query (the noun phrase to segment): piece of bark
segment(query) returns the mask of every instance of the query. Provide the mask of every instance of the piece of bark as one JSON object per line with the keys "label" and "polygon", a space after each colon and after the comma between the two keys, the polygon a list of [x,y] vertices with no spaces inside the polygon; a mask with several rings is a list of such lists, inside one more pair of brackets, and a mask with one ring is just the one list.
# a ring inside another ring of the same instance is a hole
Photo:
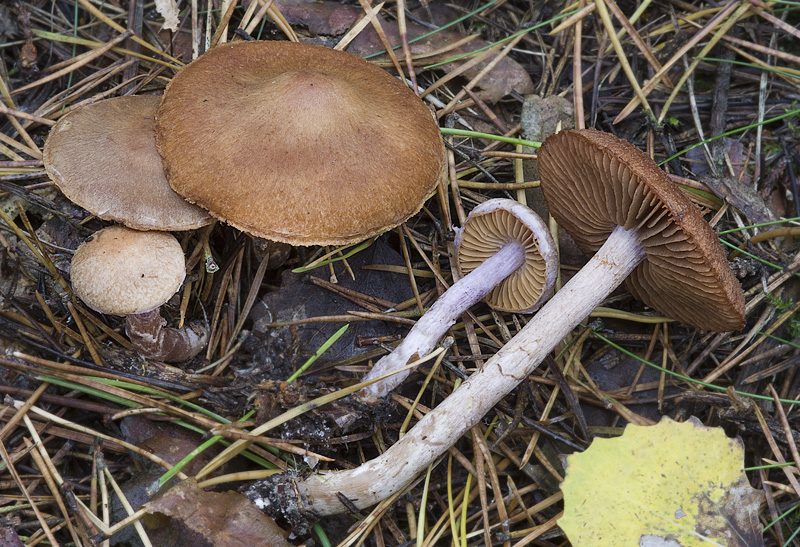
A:
{"label": "piece of bark", "polygon": [[[520,121],[524,137],[529,140],[542,142],[549,136],[555,133],[560,123],[561,129],[574,129],[574,108],[572,102],[565,98],[554,95],[543,97],[536,95],[527,95],[523,103]],[[559,228],[558,240],[559,250],[562,263],[573,266],[580,267],[586,263],[586,258],[566,231]],[[527,205],[537,213],[542,219],[547,219],[549,213],[540,187],[525,189]],[[523,160],[523,175],[525,181],[539,180],[536,160]],[[536,153],[535,149],[526,147],[523,152]]]}

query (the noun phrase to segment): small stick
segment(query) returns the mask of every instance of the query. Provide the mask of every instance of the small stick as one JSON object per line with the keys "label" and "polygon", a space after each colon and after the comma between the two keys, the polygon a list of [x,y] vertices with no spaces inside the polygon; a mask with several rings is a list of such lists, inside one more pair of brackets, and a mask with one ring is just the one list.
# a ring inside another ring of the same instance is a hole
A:
{"label": "small stick", "polygon": [[[56,124],[55,121],[17,110],[16,109],[7,107],[0,102],[0,113],[13,117],[27,120],[39,123],[43,125],[52,126]],[[42,165],[42,160],[29,160],[23,163],[28,165],[35,166]],[[5,164],[10,162],[1,162]],[[22,162],[13,162],[17,164]]]}

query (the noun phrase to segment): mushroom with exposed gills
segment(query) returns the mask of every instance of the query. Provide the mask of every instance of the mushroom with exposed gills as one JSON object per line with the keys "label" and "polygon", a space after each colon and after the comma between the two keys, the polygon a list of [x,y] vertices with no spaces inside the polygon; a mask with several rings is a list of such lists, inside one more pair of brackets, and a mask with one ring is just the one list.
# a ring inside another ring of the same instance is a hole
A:
{"label": "mushroom with exposed gills", "polygon": [[209,224],[213,219],[202,209],[189,203],[171,189],[165,177],[160,157],[156,150],[154,128],[156,111],[160,102],[160,96],[125,96],[106,99],[80,107],[63,116],[51,130],[43,150],[44,165],[49,175],[67,198],[102,219],[121,223],[138,230],[178,231],[195,229]]}
{"label": "mushroom with exposed gills", "polygon": [[198,354],[207,344],[208,331],[205,325],[198,322],[189,322],[181,328],[167,328],[159,310],[179,289],[185,277],[185,255],[177,239],[171,233],[156,231],[137,231],[116,224],[96,232],[76,250],[71,263],[70,273],[73,291],[87,306],[101,313],[126,316],[126,331],[135,351],[147,358],[160,361],[177,362],[188,360]]}
{"label": "mushroom with exposed gills", "polygon": [[[538,165],[543,193],[551,214],[587,255],[595,255],[597,261],[611,260],[620,264],[618,272],[599,268],[595,274],[585,266],[580,272],[600,287],[612,287],[598,296],[604,298],[625,278],[628,290],[637,298],[667,316],[687,324],[706,330],[724,332],[741,329],[744,322],[744,294],[730,268],[717,236],[693,204],[648,156],[632,145],[608,133],[587,129],[561,132],[548,138],[539,151]],[[597,304],[589,303],[588,314]]]}
{"label": "mushroom with exposed gills", "polygon": [[171,187],[187,200],[206,209],[213,216],[254,236],[294,245],[342,245],[359,242],[397,226],[421,209],[423,203],[434,191],[445,169],[444,147],[438,126],[430,110],[408,87],[382,69],[353,54],[315,45],[287,42],[243,41],[216,46],[179,71],[167,86],[156,117],[156,143]]}
{"label": "mushroom with exposed gills", "polygon": [[[472,210],[461,229],[457,230],[455,245],[458,269],[462,275],[431,307],[416,323],[402,342],[389,354],[377,361],[363,381],[367,381],[404,367],[410,360],[428,355],[446,332],[466,310],[484,298],[496,310],[520,313],[532,313],[552,295],[558,271],[557,249],[547,227],[538,215],[522,204],[510,199],[491,199]],[[373,401],[386,395],[397,386],[411,373],[413,369],[407,369],[364,387],[357,395],[363,401]]]}
{"label": "mushroom with exposed gills", "polygon": [[[376,458],[350,470],[315,474],[294,485],[308,510],[315,515],[338,514],[349,510],[339,499],[345,495],[359,510],[372,505],[400,490],[440,456],[502,398],[528,376],[565,336],[628,277],[632,293],[658,310],[685,323],[708,330],[725,331],[740,329],[744,322],[744,296],[716,236],[699,211],[646,154],[615,136],[592,130],[570,130],[548,137],[538,153],[538,166],[544,195],[551,213],[588,252],[596,251],[587,264],[501,349],[439,405],[420,420],[406,435]],[[261,505],[267,504],[274,486],[256,484],[249,489],[248,496]]]}

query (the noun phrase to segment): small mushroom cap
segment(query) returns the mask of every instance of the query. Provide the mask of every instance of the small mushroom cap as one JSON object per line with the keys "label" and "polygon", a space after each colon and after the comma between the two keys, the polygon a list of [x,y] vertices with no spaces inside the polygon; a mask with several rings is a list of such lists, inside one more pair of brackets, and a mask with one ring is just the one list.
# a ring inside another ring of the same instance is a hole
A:
{"label": "small mushroom cap", "polygon": [[319,46],[286,42],[236,42],[215,47],[179,71],[168,86],[157,115],[156,140],[171,185],[180,195],[208,210],[212,215],[252,235],[293,245],[344,244],[360,241],[402,223],[418,211],[435,188],[444,170],[444,147],[436,122],[423,102],[400,81],[356,55]]}
{"label": "small mushroom cap", "polygon": [[558,255],[554,241],[547,227],[539,216],[527,207],[512,199],[491,199],[473,209],[462,228],[458,230],[455,241],[459,273],[463,276],[468,274],[510,241],[519,241],[525,247],[525,263],[494,288],[484,300],[496,310],[520,313],[531,313],[537,309],[552,295],[558,271]]}
{"label": "small mushroom cap", "polygon": [[167,302],[179,289],[185,277],[185,257],[179,242],[171,233],[155,231],[137,231],[115,224],[96,232],[76,250],[71,265],[71,279],[74,292],[86,305],[100,313],[118,315],[138,314],[153,310]]}
{"label": "small mushroom cap", "polygon": [[84,106],[63,116],[52,129],[44,147],[43,159],[48,174],[70,200],[103,219],[118,222],[139,230],[186,230],[198,228],[210,223],[212,219],[204,210],[186,201],[171,189],[164,175],[160,157],[156,151],[154,130],[155,116],[160,100],[158,96],[127,96],[107,99]]}
{"label": "small mushroom cap", "polygon": [[587,129],[563,131],[548,138],[538,153],[538,165],[542,190],[550,212],[567,231],[586,254],[592,255],[601,247],[615,226],[619,225],[628,230],[636,230],[648,257],[626,279],[626,286],[634,296],[667,316],[702,329],[723,332],[740,329],[744,322],[744,294],[730,268],[717,236],[702,216],[699,210],[649,157],[636,147],[608,133]]}

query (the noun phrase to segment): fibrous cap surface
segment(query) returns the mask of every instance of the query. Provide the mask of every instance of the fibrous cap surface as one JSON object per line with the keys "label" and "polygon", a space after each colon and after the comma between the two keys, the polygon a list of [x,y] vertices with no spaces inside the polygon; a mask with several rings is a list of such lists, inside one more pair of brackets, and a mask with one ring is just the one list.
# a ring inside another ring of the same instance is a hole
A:
{"label": "fibrous cap surface", "polygon": [[398,225],[419,210],[436,185],[444,169],[443,145],[438,127],[426,106],[412,91],[388,73],[353,54],[313,45],[284,42],[238,42],[215,47],[181,70],[167,87],[156,119],[157,143],[171,186],[184,197],[208,210],[212,215],[252,235],[295,245],[344,244],[359,241]]}

